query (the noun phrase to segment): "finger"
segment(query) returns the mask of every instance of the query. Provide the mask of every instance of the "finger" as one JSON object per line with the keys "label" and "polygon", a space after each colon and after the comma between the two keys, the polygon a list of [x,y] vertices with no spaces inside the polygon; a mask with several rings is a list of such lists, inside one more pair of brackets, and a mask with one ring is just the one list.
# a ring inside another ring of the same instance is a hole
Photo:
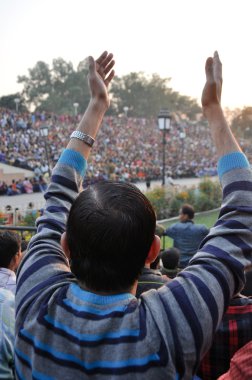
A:
{"label": "finger", "polygon": [[91,56],[90,55],[88,59],[89,63],[89,71],[90,75],[94,74],[95,72],[95,62],[93,57]]}
{"label": "finger", "polygon": [[104,81],[107,87],[109,85],[115,74],[115,72],[113,69],[108,76]]}
{"label": "finger", "polygon": [[222,64],[221,62],[217,51],[214,52],[213,64],[214,78],[222,82]]}
{"label": "finger", "polygon": [[113,57],[113,54],[111,53],[107,55],[100,64],[102,67],[104,71],[105,67],[109,64]]}
{"label": "finger", "polygon": [[104,70],[104,74],[107,75],[111,70],[115,64],[115,62],[113,59],[106,67]]}
{"label": "finger", "polygon": [[214,58],[210,57],[208,58],[207,58],[205,66],[205,70],[206,76],[207,81],[212,82],[214,81],[213,64],[213,59]]}
{"label": "finger", "polygon": [[96,61],[97,64],[98,62],[99,66],[103,60],[104,62],[104,59],[107,57],[108,53],[107,51],[104,51]]}

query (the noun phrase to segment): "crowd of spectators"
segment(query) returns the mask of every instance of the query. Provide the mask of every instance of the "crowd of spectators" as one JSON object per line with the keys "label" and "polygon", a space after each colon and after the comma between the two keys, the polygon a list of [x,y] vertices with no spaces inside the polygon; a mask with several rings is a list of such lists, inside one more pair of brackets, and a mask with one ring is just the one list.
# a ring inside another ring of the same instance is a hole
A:
{"label": "crowd of spectators", "polygon": [[[102,128],[92,152],[84,185],[95,182],[101,179],[108,179],[134,182],[150,180],[159,180],[162,175],[163,155],[162,157],[163,147],[162,133],[157,126],[157,121],[153,119],[108,116],[104,118]],[[0,118],[0,162],[34,171],[34,177],[32,185],[32,191],[41,191],[49,174],[46,151],[47,150],[50,166],[53,167],[67,143],[69,134],[74,130],[80,118],[63,114],[59,116],[42,113],[31,113],[18,114],[12,111],[2,108]],[[215,149],[212,144],[209,130],[203,122],[191,122],[183,120],[176,114],[170,130],[166,132],[166,153],[166,173],[168,177],[176,178],[185,177],[195,177],[216,175],[216,161]],[[11,194],[13,190],[4,183],[0,183],[0,194]],[[241,145],[248,156],[252,156],[251,147],[245,141],[241,141]],[[16,186],[19,192],[28,192],[25,185],[19,181]],[[47,142],[41,134],[41,129],[45,124],[48,128]]]}
{"label": "crowd of spectators", "polygon": [[[118,117],[108,116],[104,118],[103,125],[92,152],[84,185],[95,182],[101,179],[108,179],[134,182],[160,179],[162,175],[163,155],[163,137],[155,119],[133,118],[122,116]],[[34,178],[29,190],[22,180],[13,185],[0,183],[0,194],[13,194],[21,192],[42,191],[49,175],[48,158],[51,167],[53,167],[67,143],[69,134],[74,130],[79,117],[64,115],[54,115],[42,113],[28,113],[18,114],[10,110],[1,108],[0,113],[0,162],[34,171]],[[191,122],[183,120],[179,115],[175,115],[170,129],[166,134],[166,158],[166,175],[173,178],[186,177],[197,177],[207,175],[216,175],[216,161],[215,149],[212,144],[209,130],[203,122]],[[244,142],[240,142],[248,157],[252,155],[251,147]],[[48,126],[48,136],[43,138],[40,131],[43,126]]]}

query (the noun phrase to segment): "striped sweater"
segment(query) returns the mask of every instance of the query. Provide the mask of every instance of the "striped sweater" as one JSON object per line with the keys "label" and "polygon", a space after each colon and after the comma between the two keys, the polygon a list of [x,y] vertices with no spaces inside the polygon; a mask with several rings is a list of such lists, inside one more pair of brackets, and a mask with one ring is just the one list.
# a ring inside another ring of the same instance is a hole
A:
{"label": "striped sweater", "polygon": [[60,238],[64,230],[70,207],[76,197],[85,169],[85,162],[80,154],[71,150],[65,150],[53,171],[51,183],[45,196],[46,202],[44,215],[37,220],[37,233],[30,242],[28,251],[21,264],[17,275],[15,357],[16,377],[21,380],[84,379],[131,379],[159,380],[166,379],[189,379],[196,370],[200,359],[209,348],[213,334],[219,323],[232,295],[240,289],[244,280],[243,266],[251,262],[252,233],[252,177],[250,168],[244,156],[238,152],[222,157],[220,164],[221,177],[223,188],[223,202],[219,219],[203,242],[199,251],[191,261],[191,265],[173,280],[160,288],[143,294],[138,301],[132,294],[123,294],[103,296],[88,292],[79,287],[76,279],[70,270],[68,261],[61,249]]}

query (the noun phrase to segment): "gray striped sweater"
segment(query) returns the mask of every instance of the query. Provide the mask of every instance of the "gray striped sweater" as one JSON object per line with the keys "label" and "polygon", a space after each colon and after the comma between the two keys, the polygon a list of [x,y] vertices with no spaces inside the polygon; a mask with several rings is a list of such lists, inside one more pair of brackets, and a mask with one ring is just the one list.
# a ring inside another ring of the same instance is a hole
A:
{"label": "gray striped sweater", "polygon": [[147,380],[166,379],[190,379],[197,367],[202,356],[210,346],[212,337],[220,321],[231,296],[242,287],[244,279],[243,266],[251,263],[252,233],[252,179],[251,172],[244,156],[240,154],[231,154],[220,164],[222,176],[223,194],[223,202],[219,219],[203,242],[199,251],[193,258],[189,267],[183,271],[172,281],[158,290],[152,290],[142,295],[139,300],[130,294],[103,296],[82,290],[70,270],[68,261],[61,249],[60,238],[64,230],[70,207],[77,194],[85,169],[85,162],[78,152],[65,150],[54,170],[51,183],[45,196],[46,202],[44,215],[37,220],[37,233],[31,240],[28,251],[20,266],[17,278],[15,362],[17,379],[51,380],[90,379],[98,380],[107,379],[143,379]]}

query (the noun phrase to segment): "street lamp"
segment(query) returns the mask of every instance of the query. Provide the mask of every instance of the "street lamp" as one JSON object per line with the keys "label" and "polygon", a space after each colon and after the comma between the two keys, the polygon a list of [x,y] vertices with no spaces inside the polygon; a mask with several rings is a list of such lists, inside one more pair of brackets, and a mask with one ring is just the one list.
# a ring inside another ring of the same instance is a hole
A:
{"label": "street lamp", "polygon": [[14,101],[16,105],[16,111],[18,114],[18,108],[20,101],[20,99],[19,98],[15,98]]}
{"label": "street lamp", "polygon": [[126,119],[127,117],[127,116],[129,108],[128,106],[124,106],[123,108],[125,115]]}
{"label": "street lamp", "polygon": [[184,143],[186,136],[186,134],[184,130],[182,131],[181,131],[179,135],[181,140],[182,140],[182,157],[184,160]]}
{"label": "street lamp", "polygon": [[74,110],[75,112],[75,116],[77,116],[78,112],[79,103],[75,102],[76,103],[73,103]]}
{"label": "street lamp", "polygon": [[41,126],[40,131],[42,137],[44,138],[45,146],[46,157],[47,161],[48,169],[49,176],[51,177],[50,163],[49,159],[48,150],[47,140],[48,134],[48,127],[46,126]]}
{"label": "street lamp", "polygon": [[166,138],[165,134],[170,131],[171,120],[171,116],[169,111],[166,109],[162,109],[159,114],[158,117],[158,122],[159,130],[162,131],[163,131],[163,158],[162,177],[162,186],[165,186],[165,170],[166,172],[165,163],[165,152]]}

